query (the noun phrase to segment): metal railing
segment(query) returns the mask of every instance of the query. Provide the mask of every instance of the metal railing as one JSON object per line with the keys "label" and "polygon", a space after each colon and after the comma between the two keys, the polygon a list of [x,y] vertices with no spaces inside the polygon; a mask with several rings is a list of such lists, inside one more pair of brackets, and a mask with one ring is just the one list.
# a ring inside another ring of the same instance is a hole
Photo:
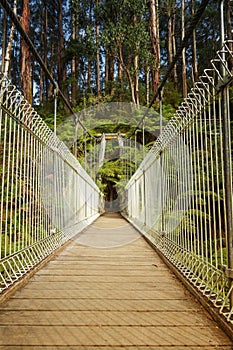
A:
{"label": "metal railing", "polygon": [[83,228],[98,216],[101,204],[101,195],[99,189],[65,145],[51,131],[32,107],[6,77],[0,75],[0,174],[1,178],[0,193],[0,293],[6,289],[57,248]]}
{"label": "metal railing", "polygon": [[222,49],[217,53],[217,57],[211,61],[212,69],[207,69],[194,86],[172,119],[163,130],[156,142],[126,186],[127,198],[127,216],[130,221],[141,230],[166,257],[183,273],[185,277],[209,299],[229,321],[233,323],[233,274],[232,243],[233,239],[232,222],[232,148],[231,139],[232,91],[233,74],[230,67],[233,61],[233,54],[229,48],[229,43],[225,43]]}

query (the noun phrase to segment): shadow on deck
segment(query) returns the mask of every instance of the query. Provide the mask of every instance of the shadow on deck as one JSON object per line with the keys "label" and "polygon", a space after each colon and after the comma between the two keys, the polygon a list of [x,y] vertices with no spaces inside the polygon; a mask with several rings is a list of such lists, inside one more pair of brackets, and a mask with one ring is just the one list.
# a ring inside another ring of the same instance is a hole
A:
{"label": "shadow on deck", "polygon": [[110,349],[165,350],[211,350],[215,349],[233,350],[232,341],[220,330],[215,322],[184,288],[151,247],[132,226],[130,226],[118,213],[109,213],[102,216],[82,233],[78,235],[56,255],[40,270],[30,279],[27,285],[16,292],[13,297],[0,306],[0,349],[34,349],[38,350],[69,349],[106,350]]}

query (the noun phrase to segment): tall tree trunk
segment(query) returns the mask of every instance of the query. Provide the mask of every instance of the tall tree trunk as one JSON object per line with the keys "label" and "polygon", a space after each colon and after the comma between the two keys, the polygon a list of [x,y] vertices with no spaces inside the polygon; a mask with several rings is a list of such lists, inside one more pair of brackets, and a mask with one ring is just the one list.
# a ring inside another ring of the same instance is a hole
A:
{"label": "tall tree trunk", "polygon": [[109,73],[108,75],[109,71],[109,51],[106,47],[105,56],[105,96],[108,92],[109,78]]}
{"label": "tall tree trunk", "polygon": [[108,58],[108,69],[109,67],[108,76],[108,84],[109,92],[110,96],[113,96],[114,94],[114,56],[112,52],[110,50],[110,54]]}
{"label": "tall tree trunk", "polygon": [[97,12],[95,17],[96,21],[95,25],[96,29],[96,83],[97,93],[97,97],[98,105],[100,102],[101,95],[100,78],[100,56],[99,39],[99,31],[98,14],[98,10],[99,0],[96,0],[96,8]]}
{"label": "tall tree trunk", "polygon": [[[227,31],[227,40],[231,41],[228,43],[230,50],[233,51],[233,47],[232,38],[233,40],[232,31],[232,24],[231,7],[230,0],[225,0],[226,6],[226,13]],[[232,70],[233,68],[233,61],[231,57],[229,63],[228,61],[229,67],[229,69]]]}
{"label": "tall tree trunk", "polygon": [[[89,92],[91,92],[91,78],[92,68],[94,65],[93,61],[93,57],[92,54],[89,54],[88,56],[87,73],[87,87]],[[93,19],[93,0],[89,0],[89,17],[88,22],[89,20],[89,26],[92,28],[94,26]]]}
{"label": "tall tree trunk", "polygon": [[[71,100],[73,105],[75,106],[77,105],[78,87],[77,81],[78,69],[78,59],[76,55],[72,58],[71,65],[71,75],[72,79],[71,86]],[[71,17],[72,25],[72,37],[73,41],[76,41],[78,36],[78,20],[76,11],[72,11]],[[75,5],[73,1],[72,2],[72,6],[74,6]]]}
{"label": "tall tree trunk", "polygon": [[[123,70],[122,64],[119,59],[118,62],[118,100],[121,101],[122,101],[122,77],[123,79],[122,68]],[[122,58],[122,45],[121,45],[118,50],[121,51],[121,54],[119,51],[119,56],[121,56]]]}
{"label": "tall tree trunk", "polygon": [[150,99],[150,69],[148,65],[145,69],[145,77],[146,93],[146,104],[149,105]]}
{"label": "tall tree trunk", "polygon": [[88,92],[91,92],[91,75],[92,69],[91,65],[92,61],[89,57],[88,60],[88,65],[87,80],[87,86]]}
{"label": "tall tree trunk", "polygon": [[167,9],[168,23],[168,62],[170,65],[173,59],[173,17],[171,7],[169,4]]}
{"label": "tall tree trunk", "polygon": [[[193,31],[192,42],[192,59],[193,79],[194,82],[198,81],[198,72],[197,59],[196,42],[196,31],[194,27]],[[195,0],[192,0],[192,16],[194,15],[195,11]]]}
{"label": "tall tree trunk", "polygon": [[131,75],[130,72],[129,68],[126,66],[124,66],[124,70],[128,78],[129,83],[130,87],[131,95],[131,99],[132,103],[136,105],[136,101],[137,102],[135,98],[135,85]]}
{"label": "tall tree trunk", "polygon": [[2,31],[2,65],[1,69],[3,74],[4,74],[5,68],[5,64],[6,48],[6,44],[7,30],[7,26],[6,11],[4,10],[3,18]]}
{"label": "tall tree trunk", "polygon": [[[176,48],[175,29],[175,16],[174,5],[174,1],[170,1],[167,5],[168,26],[168,62],[170,65],[173,60],[173,58],[176,54]],[[177,88],[177,67],[175,64],[173,71],[173,80],[175,88]]]}
{"label": "tall tree trunk", "polygon": [[[4,25],[3,32],[3,36],[4,44],[2,48],[3,52],[2,67],[2,71],[4,75],[8,75],[9,73],[11,51],[12,51],[13,38],[14,34],[15,26],[13,22],[12,23],[10,31],[8,43],[6,48],[6,38],[7,32],[5,31],[6,29],[6,21],[5,23],[6,18],[7,17],[5,17],[3,25]],[[14,0],[14,4],[13,11],[16,16],[17,10],[17,0]]]}
{"label": "tall tree trunk", "polygon": [[[46,101],[53,101],[54,96],[53,95],[54,91],[54,87],[51,81],[48,81],[48,100]],[[51,47],[50,46],[51,57],[54,57],[55,55],[55,50],[54,45],[55,47],[55,40],[53,36],[53,40],[50,41]]]}
{"label": "tall tree trunk", "polygon": [[[136,52],[134,58],[134,96],[135,104],[138,105],[139,105],[139,89],[138,72],[138,63],[139,59],[138,54],[139,48],[139,44],[137,44],[136,47]],[[137,18],[135,14],[133,16],[133,26],[135,27],[137,24]]]}
{"label": "tall tree trunk", "polygon": [[[39,97],[40,105],[42,106],[44,102],[44,73],[42,68],[40,65],[39,72]],[[43,29],[43,25],[44,13],[44,9],[41,9],[42,14],[41,19],[40,25],[42,29]],[[44,45],[43,41],[44,39],[44,35],[43,30],[42,30],[40,34],[40,42]]]}
{"label": "tall tree trunk", "polygon": [[[173,13],[172,30],[172,39],[173,53],[174,58],[176,55],[176,44],[175,27],[175,17],[174,4],[173,6]],[[174,85],[176,89],[178,85],[177,66],[176,63],[174,66],[173,73]]]}
{"label": "tall tree trunk", "polygon": [[67,95],[67,94],[64,87],[64,83],[66,78],[66,72],[63,60],[64,54],[65,45],[64,42],[63,23],[63,21],[62,0],[58,0],[57,5],[58,3],[58,85],[65,95]]}
{"label": "tall tree trunk", "polygon": [[159,84],[160,74],[160,56],[159,35],[159,30],[158,9],[158,0],[149,0],[150,18],[150,34],[152,49],[152,51],[154,55],[154,62],[153,66],[151,70],[152,78],[152,90],[155,95],[156,92]]}
{"label": "tall tree trunk", "polygon": [[106,48],[105,63],[105,94],[110,94],[108,95],[113,96],[114,94],[114,60],[113,55],[110,48]]}
{"label": "tall tree trunk", "polygon": [[[47,39],[48,31],[48,9],[45,0],[44,5],[44,19],[43,32],[43,36],[44,54],[44,61],[47,68],[48,66],[48,42],[47,44],[48,37]],[[45,99],[47,103],[49,99],[49,83],[47,75],[45,73],[44,77],[45,83]]]}
{"label": "tall tree trunk", "polygon": [[[183,96],[184,98],[187,97],[187,83],[186,66],[186,52],[185,47],[182,51],[182,84]],[[182,41],[185,35],[185,0],[182,0],[181,17],[181,23]]]}
{"label": "tall tree trunk", "polygon": [[43,105],[44,101],[44,97],[43,93],[44,89],[43,82],[43,70],[41,66],[40,68],[40,91],[39,95],[40,105]]}
{"label": "tall tree trunk", "polygon": [[[227,39],[232,41],[233,37],[232,32],[232,18],[231,11],[233,12],[233,9],[231,10],[231,6],[233,6],[233,5],[230,4],[231,1],[229,0],[225,0],[226,8],[226,13],[227,29]],[[233,44],[231,43],[230,43],[231,45]]]}
{"label": "tall tree trunk", "polygon": [[[31,62],[30,51],[28,46],[24,40],[23,38],[21,41],[21,71],[22,87],[24,94],[25,98],[27,99],[30,104],[32,104],[32,89],[31,68]],[[30,15],[29,0],[24,0],[23,5],[21,21],[22,26],[26,33],[29,35],[30,27]]]}
{"label": "tall tree trunk", "polygon": [[[135,88],[134,79],[132,78],[130,70],[128,66],[126,65],[125,64],[123,58],[122,45],[120,41],[118,40],[116,40],[117,46],[118,46],[119,56],[119,62],[123,68],[126,75],[128,79],[129,84],[131,93],[131,99],[133,104],[136,104],[135,95]],[[130,63],[130,60],[129,61]]]}
{"label": "tall tree trunk", "polygon": [[134,58],[134,91],[135,101],[136,105],[139,105],[139,89],[138,72],[138,60],[139,58],[137,54]]}
{"label": "tall tree trunk", "polygon": [[[42,30],[40,36],[40,40],[42,44],[43,48],[43,57],[45,65],[47,66],[48,48],[47,42],[48,24],[48,13],[47,8],[45,0],[42,7],[41,8],[42,15],[41,16],[41,23],[40,23]],[[43,106],[44,102],[48,102],[48,85],[49,85],[47,76],[44,72],[42,67],[40,67],[40,104]]]}

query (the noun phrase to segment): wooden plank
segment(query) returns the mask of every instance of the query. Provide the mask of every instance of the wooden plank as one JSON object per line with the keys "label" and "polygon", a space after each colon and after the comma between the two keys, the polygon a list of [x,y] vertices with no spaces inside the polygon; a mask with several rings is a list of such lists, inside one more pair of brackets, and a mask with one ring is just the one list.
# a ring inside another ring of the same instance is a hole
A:
{"label": "wooden plank", "polygon": [[162,327],[170,326],[177,327],[181,326],[188,327],[213,327],[212,323],[210,319],[202,315],[196,310],[166,312],[156,311],[140,311],[140,312],[132,310],[126,311],[116,311],[112,310],[106,311],[100,311],[96,310],[88,311],[65,310],[59,311],[41,310],[37,313],[32,310],[24,310],[20,312],[17,310],[7,310],[5,314],[7,317],[1,319],[1,325],[9,326],[13,324],[19,326],[24,326],[33,324],[39,326],[51,325],[76,326],[144,326],[142,327],[151,326],[158,326]]}
{"label": "wooden plank", "polygon": [[[131,242],[115,248],[96,248],[80,245],[80,234],[63,251],[45,266],[43,270],[37,272],[22,290],[18,290],[14,296],[0,307],[0,349],[29,350],[33,349],[42,350],[66,349],[105,350],[135,349],[140,350],[186,350],[208,350],[217,349],[232,350],[232,342],[202,308],[191,296],[164,264],[152,248],[140,237]],[[107,235],[106,231],[101,235],[101,226],[110,231],[112,226],[111,236],[121,233],[123,235],[122,229],[131,231],[129,236],[139,234],[120,217],[116,215],[103,216],[84,232],[91,242],[91,236],[99,236],[102,240]]]}

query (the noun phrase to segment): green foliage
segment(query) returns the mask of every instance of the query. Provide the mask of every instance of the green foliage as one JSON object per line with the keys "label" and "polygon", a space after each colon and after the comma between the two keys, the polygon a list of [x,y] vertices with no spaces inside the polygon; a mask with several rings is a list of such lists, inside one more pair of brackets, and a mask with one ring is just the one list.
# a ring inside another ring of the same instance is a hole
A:
{"label": "green foliage", "polygon": [[163,113],[163,120],[168,121],[174,116],[175,112],[175,108],[170,104],[164,104],[163,107],[162,111]]}
{"label": "green foliage", "polygon": [[110,181],[116,184],[118,183],[120,179],[120,175],[122,174],[123,170],[122,166],[121,161],[119,158],[118,160],[105,162],[103,166],[100,168],[98,173],[102,178],[103,179],[107,181]]}
{"label": "green foliage", "polygon": [[[55,129],[54,128],[54,103],[49,103],[43,106],[35,106],[35,109],[51,130]],[[60,107],[57,112],[56,121],[58,126],[67,116],[67,114],[64,109]]]}
{"label": "green foliage", "polygon": [[173,82],[168,81],[166,84],[165,89],[164,87],[163,102],[164,106],[169,106],[169,107],[174,109],[174,111],[176,110],[182,101],[182,95],[180,91],[175,87]]}

